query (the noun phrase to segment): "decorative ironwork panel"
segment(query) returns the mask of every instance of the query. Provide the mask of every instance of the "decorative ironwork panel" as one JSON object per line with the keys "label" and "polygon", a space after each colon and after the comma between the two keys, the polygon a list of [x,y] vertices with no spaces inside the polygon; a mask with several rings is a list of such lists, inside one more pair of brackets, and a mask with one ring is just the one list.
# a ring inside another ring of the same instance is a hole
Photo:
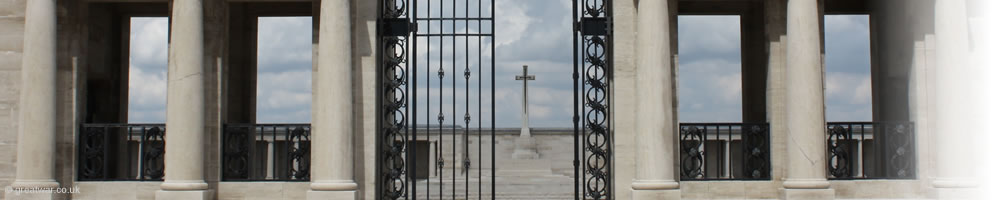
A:
{"label": "decorative ironwork panel", "polygon": [[883,149],[885,161],[885,178],[894,179],[911,179],[916,178],[915,161],[916,156],[913,124],[908,122],[900,123],[881,123],[882,130],[881,134],[885,148]]}
{"label": "decorative ironwork panel", "polygon": [[133,124],[96,123],[92,124],[81,124],[77,147],[78,145],[78,181],[116,181],[120,180],[137,181],[159,181],[163,179],[164,169],[164,137],[166,129],[164,124]]}
{"label": "decorative ironwork panel", "polygon": [[244,124],[234,123],[224,125],[222,141],[222,181],[309,181],[310,141],[311,124]]}
{"label": "decorative ironwork panel", "polygon": [[680,129],[681,179],[696,179],[704,177],[703,164],[705,161],[704,157],[703,144],[705,140],[705,130],[698,126],[694,125],[682,125]]}
{"label": "decorative ironwork panel", "polygon": [[380,0],[378,18],[378,45],[377,94],[379,99],[377,128],[378,132],[377,156],[378,180],[376,187],[379,199],[398,199],[407,197],[408,186],[407,175],[407,160],[404,156],[408,150],[406,145],[408,141],[407,116],[408,54],[408,39],[411,31],[410,26],[408,0]]}
{"label": "decorative ironwork panel", "polygon": [[249,126],[243,126],[225,125],[222,138],[222,159],[221,163],[222,167],[222,180],[244,180],[250,178],[249,172],[250,162],[250,146],[252,139],[253,127]]}
{"label": "decorative ironwork panel", "polygon": [[613,141],[611,108],[611,80],[613,68],[611,60],[612,28],[611,0],[585,0],[581,1],[573,0],[574,35],[574,106],[582,110],[582,115],[576,108],[573,117],[575,138],[583,136],[575,142],[576,153],[574,179],[579,188],[575,189],[575,199],[613,199],[613,165],[612,158]]}
{"label": "decorative ironwork panel", "polygon": [[916,156],[914,131],[912,122],[831,122],[827,124],[828,178],[833,179],[912,179],[916,178]]}
{"label": "decorative ironwork panel", "polygon": [[154,127],[144,130],[142,141],[142,157],[141,168],[142,170],[141,179],[152,180],[161,180],[164,175],[164,160],[165,148],[164,137],[165,131],[158,127]]}
{"label": "decorative ironwork panel", "polygon": [[846,125],[830,125],[828,128],[827,144],[829,157],[828,164],[828,171],[833,178],[848,178],[852,176],[852,170],[853,168],[851,162],[854,159],[851,152],[855,152],[851,146],[852,138],[852,133],[848,129],[852,127],[848,124]]}
{"label": "decorative ironwork panel", "polygon": [[288,169],[290,174],[290,179],[299,180],[309,180],[310,170],[310,160],[311,144],[309,127],[298,126],[288,136],[286,140],[288,143],[288,160],[290,161]]}
{"label": "decorative ironwork panel", "polygon": [[736,123],[681,123],[679,129],[681,169],[681,180],[771,180],[770,136],[768,124]]}
{"label": "decorative ironwork panel", "polygon": [[83,181],[88,180],[100,180],[105,178],[106,170],[106,157],[105,155],[107,150],[106,135],[106,128],[100,127],[87,127],[85,124],[81,131],[81,132],[78,144],[79,148],[78,169],[79,179]]}
{"label": "decorative ironwork panel", "polygon": [[768,180],[771,178],[770,139],[769,124],[743,124],[741,133],[743,148],[743,164],[744,176],[748,179],[753,179]]}

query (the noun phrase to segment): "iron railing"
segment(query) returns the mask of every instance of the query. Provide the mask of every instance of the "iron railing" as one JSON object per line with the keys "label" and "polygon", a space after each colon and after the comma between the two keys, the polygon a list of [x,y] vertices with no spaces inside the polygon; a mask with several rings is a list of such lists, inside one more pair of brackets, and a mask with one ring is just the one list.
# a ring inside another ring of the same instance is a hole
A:
{"label": "iron railing", "polygon": [[771,176],[770,141],[769,124],[731,123],[680,123],[680,140],[681,180],[689,181],[706,180],[770,180]]}
{"label": "iron railing", "polygon": [[310,136],[311,128],[310,124],[226,124],[223,131],[221,151],[222,177],[222,181],[308,181],[310,169]]}
{"label": "iron railing", "polygon": [[162,181],[164,173],[164,137],[166,129],[164,124],[149,124],[95,123],[93,124],[81,124],[78,141],[77,178],[81,181]]}
{"label": "iron railing", "polygon": [[915,151],[913,126],[911,122],[831,122],[827,124],[828,179],[915,179]]}

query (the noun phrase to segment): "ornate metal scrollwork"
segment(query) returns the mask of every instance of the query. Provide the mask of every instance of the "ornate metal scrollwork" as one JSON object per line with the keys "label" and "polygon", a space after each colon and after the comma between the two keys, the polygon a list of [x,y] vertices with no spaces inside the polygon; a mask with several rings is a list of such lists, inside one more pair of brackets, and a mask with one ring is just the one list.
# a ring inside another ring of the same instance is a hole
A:
{"label": "ornate metal scrollwork", "polygon": [[142,146],[144,147],[142,151],[143,155],[142,179],[147,180],[159,180],[163,178],[164,174],[164,159],[165,147],[164,136],[165,130],[161,130],[161,128],[155,126],[145,131]]}
{"label": "ornate metal scrollwork", "polygon": [[770,141],[768,125],[754,124],[749,124],[742,126],[742,135],[744,147],[744,176],[750,179],[770,179]]}
{"label": "ornate metal scrollwork", "polygon": [[106,135],[106,128],[100,127],[84,127],[79,140],[80,149],[79,172],[79,178],[82,180],[90,180],[105,178],[105,153],[107,144],[105,143]]}
{"label": "ornate metal scrollwork", "polygon": [[687,126],[685,127],[681,127],[680,132],[681,141],[680,139],[681,169],[681,179],[696,179],[706,176],[703,167],[704,159],[703,142],[707,131],[696,126]]}
{"label": "ornate metal scrollwork", "polygon": [[288,156],[290,161],[289,171],[292,179],[303,180],[308,180],[310,173],[310,132],[305,130],[301,125],[293,130],[288,138],[289,146]]}
{"label": "ornate metal scrollwork", "polygon": [[378,185],[380,189],[379,194],[381,199],[398,199],[407,196],[406,165],[405,153],[407,152],[407,87],[407,38],[409,34],[408,25],[407,0],[381,0],[380,4],[379,23],[380,29],[379,38],[380,42],[379,75],[380,86],[379,90],[381,94],[379,129],[380,138],[378,158],[380,164]]}
{"label": "ornate metal scrollwork", "polygon": [[915,178],[915,171],[914,169],[916,153],[913,143],[913,127],[911,123],[883,123],[884,144],[886,144],[884,155],[886,155],[886,178]]}
{"label": "ornate metal scrollwork", "polygon": [[[581,88],[574,93],[577,97],[582,90],[582,117],[576,113],[573,119],[575,126],[582,118],[583,122],[582,146],[578,147],[583,159],[581,163],[574,159],[574,165],[582,164],[583,190],[583,199],[612,199],[612,142],[613,134],[610,127],[611,115],[610,83],[612,70],[610,48],[612,35],[611,26],[610,0],[585,0],[579,4],[575,4],[574,14],[579,12],[582,14],[574,26],[581,39],[576,41],[583,46],[575,51],[583,57],[579,58],[578,69],[582,69],[582,74],[574,70],[574,82],[581,84]],[[583,79],[579,80],[581,74]]]}
{"label": "ornate metal scrollwork", "polygon": [[608,74],[609,70],[605,60],[607,59],[606,50],[605,36],[584,36],[584,49],[585,63],[584,78],[585,134],[584,145],[585,153],[584,170],[586,174],[585,193],[587,198],[601,199],[608,197],[610,190],[610,176],[611,134],[608,128],[609,116]]}
{"label": "ornate metal scrollwork", "polygon": [[852,161],[851,157],[850,136],[851,133],[842,125],[831,125],[828,129],[828,133],[827,144],[829,157],[828,167],[829,175],[835,178],[847,178],[851,177],[852,166],[851,161]]}
{"label": "ornate metal scrollwork", "polygon": [[227,126],[225,129],[223,139],[223,151],[222,155],[223,169],[222,171],[224,179],[249,179],[249,161],[250,151],[249,144],[251,136],[250,135],[251,131],[249,131],[250,127],[231,127]]}

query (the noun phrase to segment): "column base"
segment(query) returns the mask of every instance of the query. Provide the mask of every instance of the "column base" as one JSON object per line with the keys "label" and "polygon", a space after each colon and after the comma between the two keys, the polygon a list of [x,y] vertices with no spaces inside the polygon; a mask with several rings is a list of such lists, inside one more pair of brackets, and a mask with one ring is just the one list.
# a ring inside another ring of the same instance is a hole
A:
{"label": "column base", "polygon": [[309,200],[351,200],[356,199],[356,191],[350,190],[352,191],[321,191],[311,190],[307,192],[306,199]]}
{"label": "column base", "polygon": [[4,198],[6,200],[49,200],[56,199],[56,198],[55,194],[50,192],[36,193],[20,193],[12,191],[6,191],[5,189]]}
{"label": "column base", "polygon": [[980,199],[978,195],[978,190],[975,188],[935,188],[934,190],[935,194],[933,196],[937,199],[959,200],[963,200]]}
{"label": "column base", "polygon": [[681,189],[650,190],[634,190],[633,188],[632,193],[633,199],[638,200],[681,200]]}
{"label": "column base", "polygon": [[834,189],[826,188],[828,189],[792,189],[781,188],[779,191],[781,199],[786,200],[833,200],[835,197],[835,193]]}
{"label": "column base", "polygon": [[158,190],[155,194],[155,199],[158,200],[209,200],[214,199],[214,190],[184,190],[180,191],[170,190]]}

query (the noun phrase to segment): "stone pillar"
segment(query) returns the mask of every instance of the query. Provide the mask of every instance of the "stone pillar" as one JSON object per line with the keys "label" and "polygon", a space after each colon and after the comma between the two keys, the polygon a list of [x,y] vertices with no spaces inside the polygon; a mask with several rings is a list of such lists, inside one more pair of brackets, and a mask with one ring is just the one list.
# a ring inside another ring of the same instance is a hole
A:
{"label": "stone pillar", "polygon": [[174,0],[172,5],[168,68],[167,112],[164,161],[165,167],[164,181],[154,197],[159,200],[170,199],[212,199],[212,192],[205,181],[204,169],[205,143],[205,106],[204,45],[203,0]]}
{"label": "stone pillar", "polygon": [[313,93],[315,99],[312,112],[313,118],[313,143],[322,145],[312,145],[311,171],[311,189],[307,194],[307,199],[355,199],[358,186],[354,179],[354,168],[353,121],[354,117],[352,103],[353,95],[352,91],[353,85],[352,61],[350,0],[322,0],[320,8],[320,25],[318,59],[318,70],[313,79],[315,83]]}
{"label": "stone pillar", "polygon": [[938,136],[935,141],[937,172],[933,185],[940,199],[972,199],[972,189],[977,184],[973,180],[975,169],[970,160],[971,155],[969,138],[975,137],[973,133],[977,131],[970,116],[975,112],[973,91],[971,87],[977,87],[969,80],[977,75],[969,73],[975,70],[967,60],[969,47],[967,18],[965,0],[937,0],[935,6],[935,33],[937,53],[935,70],[937,79],[935,84],[937,121],[935,132]]}
{"label": "stone pillar", "polygon": [[[56,32],[56,0],[32,0],[27,1],[25,19],[23,57],[21,72],[22,76],[20,99],[20,123],[18,132],[16,172],[15,179],[11,186],[16,189],[43,189],[59,187],[59,183],[55,180],[56,120],[57,73],[56,58],[56,45],[57,41]],[[23,194],[13,194],[8,192],[5,196],[9,199],[53,199],[53,193]]]}
{"label": "stone pillar", "polygon": [[786,154],[788,161],[787,175],[783,184],[782,199],[833,199],[834,192],[826,178],[827,158],[826,160],[824,98],[824,78],[821,54],[821,43],[820,14],[818,0],[789,0],[787,6],[787,50],[786,87],[787,123],[788,129]]}
{"label": "stone pillar", "polygon": [[671,29],[673,28],[671,18],[675,14],[674,9],[670,9],[671,3],[667,0],[641,0],[638,6],[638,24],[637,39],[643,45],[637,45],[636,51],[637,59],[636,75],[637,87],[636,133],[635,137],[636,147],[636,175],[631,185],[634,199],[680,199],[680,189],[676,177],[676,161],[677,124],[675,112],[674,68]]}

